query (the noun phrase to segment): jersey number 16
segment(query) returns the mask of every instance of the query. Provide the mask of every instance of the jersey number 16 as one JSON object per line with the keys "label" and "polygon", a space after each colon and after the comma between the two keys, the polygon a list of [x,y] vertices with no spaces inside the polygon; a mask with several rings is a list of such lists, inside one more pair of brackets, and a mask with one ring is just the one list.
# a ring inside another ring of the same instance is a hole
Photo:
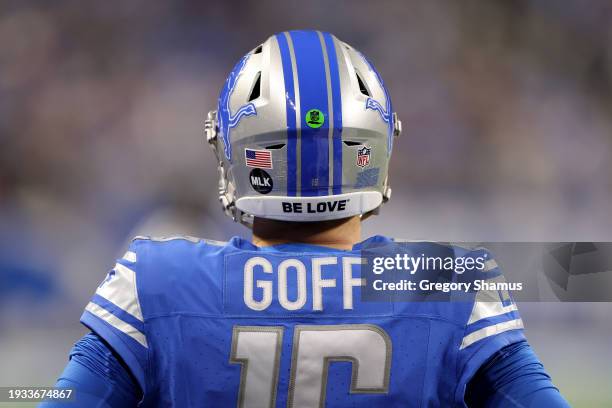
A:
{"label": "jersey number 16", "polygon": [[[295,326],[293,339],[288,401],[288,407],[319,407],[324,405],[329,363],[335,361],[347,361],[352,363],[351,393],[388,393],[392,348],[391,340],[385,331],[376,325],[366,324],[350,324],[348,325],[299,325]],[[242,408],[275,406],[280,366],[280,355],[283,342],[284,326],[234,326],[230,363],[242,365],[238,405]]]}

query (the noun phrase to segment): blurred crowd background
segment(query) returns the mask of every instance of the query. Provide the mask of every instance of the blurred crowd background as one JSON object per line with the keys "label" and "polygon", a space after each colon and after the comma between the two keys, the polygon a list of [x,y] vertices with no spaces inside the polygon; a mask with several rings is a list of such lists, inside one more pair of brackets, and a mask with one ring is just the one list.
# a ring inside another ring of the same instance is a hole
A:
{"label": "blurred crowd background", "polygon": [[[452,241],[612,241],[612,3],[604,0],[464,1],[272,1],[226,2],[200,1],[46,2],[5,0],[0,7],[0,362],[0,385],[50,385],[61,371],[71,344],[86,331],[77,322],[90,295],[134,235],[188,234],[222,240],[234,235],[249,236],[249,231],[225,218],[216,199],[216,166],[203,137],[204,114],[216,105],[217,94],[235,61],[270,35],[287,29],[314,28],[329,31],[367,55],[381,72],[403,124],[403,134],[396,143],[391,168],[392,199],[379,216],[366,222],[365,234],[382,233],[402,238]],[[528,337],[562,391],[577,406],[604,406],[612,403],[612,304],[523,304]]]}

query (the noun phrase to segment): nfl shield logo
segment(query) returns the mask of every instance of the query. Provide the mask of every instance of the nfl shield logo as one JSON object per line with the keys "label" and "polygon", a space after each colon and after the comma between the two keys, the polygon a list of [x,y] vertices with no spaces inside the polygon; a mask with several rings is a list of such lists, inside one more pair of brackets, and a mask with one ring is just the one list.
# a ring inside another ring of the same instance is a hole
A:
{"label": "nfl shield logo", "polygon": [[371,148],[368,147],[364,145],[363,147],[357,150],[357,166],[363,168],[369,165],[370,163],[371,152]]}

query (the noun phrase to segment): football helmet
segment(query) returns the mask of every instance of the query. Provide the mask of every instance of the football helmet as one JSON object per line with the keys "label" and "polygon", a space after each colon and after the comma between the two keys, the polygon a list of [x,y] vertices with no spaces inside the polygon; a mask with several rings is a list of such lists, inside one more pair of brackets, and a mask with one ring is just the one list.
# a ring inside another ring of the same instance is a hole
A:
{"label": "football helmet", "polygon": [[219,174],[219,197],[226,213],[236,221],[248,223],[255,217],[292,221],[316,221],[336,219],[373,212],[390,197],[388,169],[394,138],[401,133],[401,124],[393,110],[389,95],[379,74],[362,53],[328,33],[316,31],[290,31],[273,35],[242,58],[230,73],[220,94],[217,109],[209,113],[204,127],[207,139],[217,157]]}

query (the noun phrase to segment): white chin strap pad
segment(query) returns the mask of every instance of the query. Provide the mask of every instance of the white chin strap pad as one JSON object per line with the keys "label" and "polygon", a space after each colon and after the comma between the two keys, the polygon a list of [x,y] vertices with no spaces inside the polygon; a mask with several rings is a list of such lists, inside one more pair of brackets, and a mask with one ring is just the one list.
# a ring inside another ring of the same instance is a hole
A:
{"label": "white chin strap pad", "polygon": [[250,196],[239,198],[236,202],[236,206],[239,210],[257,217],[287,221],[320,221],[344,218],[369,212],[380,206],[383,200],[382,193],[375,191],[362,191],[336,195],[320,196],[302,196],[298,197],[276,196],[260,196],[256,197]]}

